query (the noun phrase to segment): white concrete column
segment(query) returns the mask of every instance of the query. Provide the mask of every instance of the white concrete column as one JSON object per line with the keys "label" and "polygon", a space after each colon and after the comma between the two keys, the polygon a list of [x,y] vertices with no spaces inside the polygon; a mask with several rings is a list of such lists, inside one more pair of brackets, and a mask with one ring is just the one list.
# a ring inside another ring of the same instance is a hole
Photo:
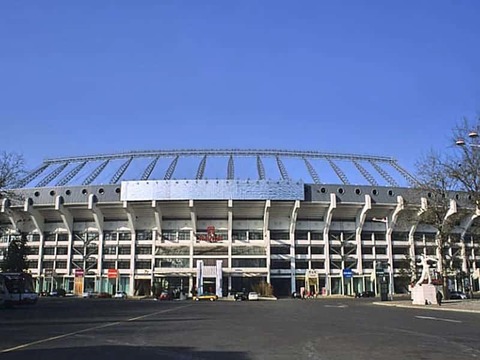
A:
{"label": "white concrete column", "polygon": [[335,193],[330,193],[330,204],[325,213],[324,220],[325,225],[324,226],[323,236],[325,244],[325,262],[326,284],[327,294],[329,295],[331,294],[330,269],[330,256],[329,231],[331,224],[333,213],[337,206],[336,197]]}
{"label": "white concrete column", "polygon": [[264,244],[266,251],[266,264],[268,272],[267,273],[267,283],[271,285],[271,255],[270,234],[269,227],[271,200],[266,200],[265,203],[263,218],[263,230]]}
{"label": "white concrete column", "polygon": [[357,257],[357,270],[358,274],[362,274],[363,272],[362,244],[361,235],[362,230],[364,225],[367,213],[372,207],[371,203],[371,199],[370,195],[366,194],[365,197],[365,202],[363,207],[358,213],[356,217],[356,234],[355,232],[357,249],[356,253]]}
{"label": "white concrete column", "polygon": [[290,239],[290,255],[291,283],[291,289],[290,293],[296,290],[296,267],[295,236],[296,221],[298,213],[298,210],[300,206],[300,201],[296,200],[293,206],[290,217],[289,233]]}
{"label": "white concrete column", "polygon": [[67,270],[67,274],[72,274],[72,268],[73,255],[72,251],[73,247],[73,225],[74,221],[73,217],[70,212],[63,204],[64,200],[62,196],[58,195],[55,199],[55,208],[59,213],[61,218],[64,225],[67,230],[68,236],[68,255]]}

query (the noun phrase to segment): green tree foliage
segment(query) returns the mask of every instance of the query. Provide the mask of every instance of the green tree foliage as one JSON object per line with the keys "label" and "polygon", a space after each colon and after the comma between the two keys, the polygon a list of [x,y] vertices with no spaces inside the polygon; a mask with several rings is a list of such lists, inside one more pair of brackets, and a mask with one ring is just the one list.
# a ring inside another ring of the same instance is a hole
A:
{"label": "green tree foliage", "polygon": [[28,248],[26,245],[26,236],[22,234],[22,236],[12,240],[11,241],[7,249],[7,251],[2,262],[1,267],[2,271],[7,272],[22,272],[28,268],[27,264],[27,260]]}

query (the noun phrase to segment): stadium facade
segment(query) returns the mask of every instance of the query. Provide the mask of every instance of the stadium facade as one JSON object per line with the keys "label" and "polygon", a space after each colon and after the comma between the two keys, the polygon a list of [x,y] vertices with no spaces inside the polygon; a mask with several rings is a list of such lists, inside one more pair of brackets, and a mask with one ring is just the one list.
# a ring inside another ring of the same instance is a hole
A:
{"label": "stadium facade", "polygon": [[[416,180],[393,159],[387,157],[280,150],[171,150],[48,159],[28,175],[1,205],[0,226],[4,230],[0,242],[0,261],[4,255],[10,240],[26,235],[30,252],[28,256],[29,271],[36,280],[38,292],[61,288],[78,295],[86,291],[107,292],[124,291],[131,295],[147,295],[160,290],[179,291],[187,294],[210,291],[224,297],[239,289],[252,289],[261,282],[271,283],[275,296],[285,296],[304,287],[305,291],[326,296],[337,294],[352,295],[366,290],[405,293],[409,280],[415,278],[421,254],[438,255],[435,240],[436,228],[419,222],[418,215],[430,194],[419,194],[411,190]],[[463,193],[451,193],[451,213],[462,212],[462,220],[452,233],[449,245],[450,287],[458,289],[479,288],[480,242],[474,231],[478,215],[466,205],[468,201]]]}

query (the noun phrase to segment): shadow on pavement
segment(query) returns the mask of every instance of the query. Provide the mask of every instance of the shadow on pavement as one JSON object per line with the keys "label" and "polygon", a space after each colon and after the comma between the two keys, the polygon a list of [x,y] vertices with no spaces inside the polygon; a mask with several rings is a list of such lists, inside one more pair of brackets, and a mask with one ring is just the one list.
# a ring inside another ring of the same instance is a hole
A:
{"label": "shadow on pavement", "polygon": [[171,360],[204,359],[211,359],[248,360],[249,358],[246,353],[242,352],[218,351],[201,351],[186,347],[151,347],[129,346],[96,346],[94,347],[58,348],[54,349],[20,350],[7,353],[0,353],[0,359],[16,360],[33,359],[37,360],[50,359],[87,360],[106,359],[122,360],[139,359],[153,359],[158,358]]}

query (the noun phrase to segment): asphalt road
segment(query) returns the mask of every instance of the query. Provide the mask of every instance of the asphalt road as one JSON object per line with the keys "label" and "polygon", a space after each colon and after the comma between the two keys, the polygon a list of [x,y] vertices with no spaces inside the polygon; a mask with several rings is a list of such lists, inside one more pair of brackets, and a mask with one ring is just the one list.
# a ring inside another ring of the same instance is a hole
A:
{"label": "asphalt road", "polygon": [[284,300],[274,301],[242,302],[220,301],[214,302],[131,300],[55,298],[41,299],[36,306],[0,310],[0,359],[65,359],[69,360],[124,359],[319,359],[380,359],[384,360],[409,359],[480,359],[480,314],[472,314],[376,306],[370,299]]}

